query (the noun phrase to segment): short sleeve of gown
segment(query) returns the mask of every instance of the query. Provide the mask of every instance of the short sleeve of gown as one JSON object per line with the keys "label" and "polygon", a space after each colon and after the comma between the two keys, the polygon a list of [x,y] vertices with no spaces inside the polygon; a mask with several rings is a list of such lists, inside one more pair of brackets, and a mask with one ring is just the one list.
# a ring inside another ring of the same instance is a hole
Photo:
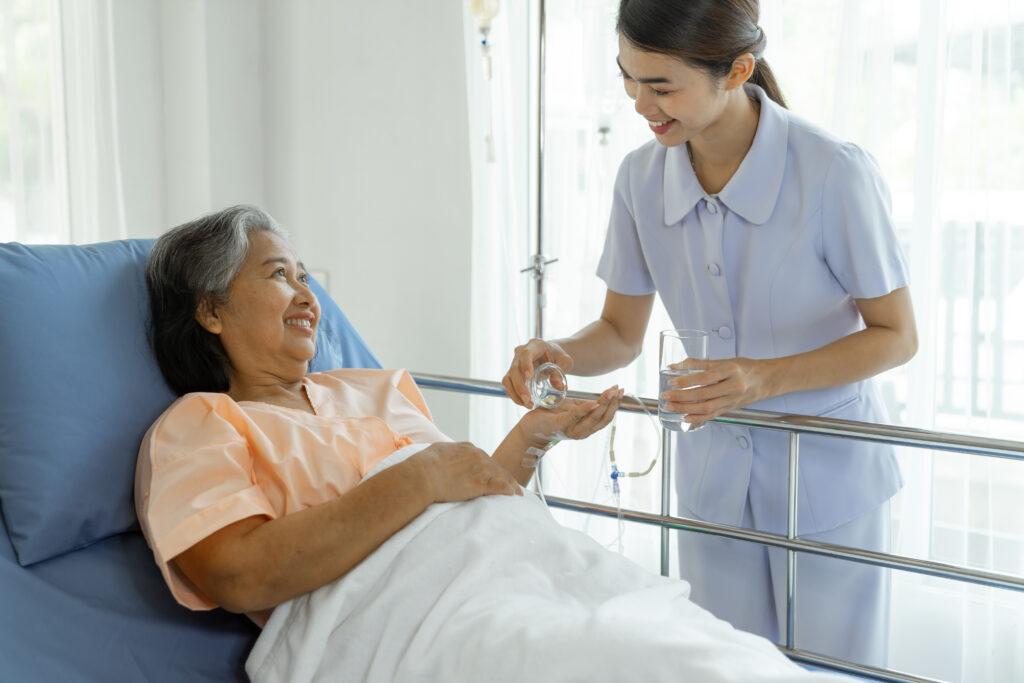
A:
{"label": "short sleeve of gown", "polygon": [[170,563],[176,556],[217,531],[233,523],[252,516],[277,517],[275,511],[254,479],[252,458],[245,435],[246,423],[244,415],[227,397],[216,394],[191,394],[180,399],[160,417],[147,434],[141,447],[136,475],[136,506],[141,526],[167,583],[178,602],[192,609],[211,609],[217,606]]}

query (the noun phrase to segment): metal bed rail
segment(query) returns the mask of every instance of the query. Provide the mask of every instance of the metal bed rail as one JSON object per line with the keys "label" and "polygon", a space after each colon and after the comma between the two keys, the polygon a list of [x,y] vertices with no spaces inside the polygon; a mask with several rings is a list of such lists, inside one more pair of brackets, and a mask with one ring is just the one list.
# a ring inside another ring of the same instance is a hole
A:
{"label": "metal bed rail", "polygon": [[[720,417],[715,421],[736,425],[789,431],[789,473],[787,534],[776,534],[671,515],[671,432],[662,429],[662,480],[660,514],[614,508],[589,502],[547,495],[549,506],[571,511],[613,518],[661,527],[661,574],[669,575],[669,535],[671,530],[702,533],[784,549],[787,553],[787,624],[785,645],[779,648],[790,658],[824,668],[886,681],[913,682],[933,680],[901,672],[867,666],[801,650],[795,647],[796,553],[801,552],[1001,589],[1024,591],[1024,577],[857,548],[800,539],[797,534],[798,508],[799,450],[801,434],[816,434],[935,450],[1024,461],[1024,443],[1012,441],[937,432],[897,426],[752,410],[737,410]],[[419,386],[440,391],[504,397],[504,388],[497,382],[414,372],[413,377]],[[637,401],[626,397],[619,410],[634,413],[657,410],[657,400],[646,398]],[[599,396],[593,393],[570,391],[569,397],[592,400]]]}

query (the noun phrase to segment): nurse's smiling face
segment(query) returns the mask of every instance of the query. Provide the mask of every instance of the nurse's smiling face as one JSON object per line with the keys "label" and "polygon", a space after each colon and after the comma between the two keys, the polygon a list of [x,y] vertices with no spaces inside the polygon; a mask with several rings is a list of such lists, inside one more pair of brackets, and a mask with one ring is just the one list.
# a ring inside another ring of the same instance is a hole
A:
{"label": "nurse's smiling face", "polygon": [[659,142],[666,146],[674,146],[686,143],[699,135],[718,120],[728,103],[730,90],[722,87],[706,72],[669,55],[641,50],[620,35],[618,62],[626,92],[635,103],[635,110],[645,118]]}
{"label": "nurse's smiling face", "polygon": [[209,331],[218,335],[232,365],[231,374],[243,373],[248,377],[276,378],[290,380],[305,374],[307,363],[314,357],[317,326],[320,318],[320,309],[317,298],[310,289],[308,273],[286,241],[268,230],[251,234],[248,253],[241,269],[230,285],[227,303],[211,308],[201,306],[196,318]]}

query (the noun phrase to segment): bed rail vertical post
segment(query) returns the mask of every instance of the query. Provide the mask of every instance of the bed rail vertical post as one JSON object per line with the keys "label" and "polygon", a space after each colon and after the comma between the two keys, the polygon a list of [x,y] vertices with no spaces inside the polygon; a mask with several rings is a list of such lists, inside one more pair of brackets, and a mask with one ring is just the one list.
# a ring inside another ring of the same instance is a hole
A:
{"label": "bed rail vertical post", "polygon": [[[662,516],[671,516],[671,511],[672,455],[671,446],[672,442],[671,431],[662,427],[661,451],[662,463],[661,512]],[[660,530],[661,546],[660,550],[661,556],[661,575],[668,577],[670,572],[669,553],[669,541],[670,529],[663,526]]]}
{"label": "bed rail vertical post", "polygon": [[[799,468],[799,432],[790,432],[789,439],[788,507],[788,515],[787,538],[793,540],[797,538],[798,524],[798,490]],[[796,617],[795,610],[796,574],[797,570],[796,559],[796,551],[792,549],[787,549],[786,622],[786,647],[791,649],[795,648],[795,635]]]}

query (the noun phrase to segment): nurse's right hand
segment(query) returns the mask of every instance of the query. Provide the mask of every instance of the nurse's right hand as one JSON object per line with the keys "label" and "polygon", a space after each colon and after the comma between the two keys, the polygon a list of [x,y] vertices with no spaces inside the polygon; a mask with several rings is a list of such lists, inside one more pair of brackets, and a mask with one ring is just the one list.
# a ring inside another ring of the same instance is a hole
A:
{"label": "nurse's right hand", "polygon": [[515,348],[513,361],[502,382],[508,396],[517,404],[527,408],[532,408],[532,400],[530,392],[527,386],[527,382],[532,375],[535,367],[545,363],[556,363],[567,375],[573,366],[573,359],[556,343],[534,338],[525,344]]}

